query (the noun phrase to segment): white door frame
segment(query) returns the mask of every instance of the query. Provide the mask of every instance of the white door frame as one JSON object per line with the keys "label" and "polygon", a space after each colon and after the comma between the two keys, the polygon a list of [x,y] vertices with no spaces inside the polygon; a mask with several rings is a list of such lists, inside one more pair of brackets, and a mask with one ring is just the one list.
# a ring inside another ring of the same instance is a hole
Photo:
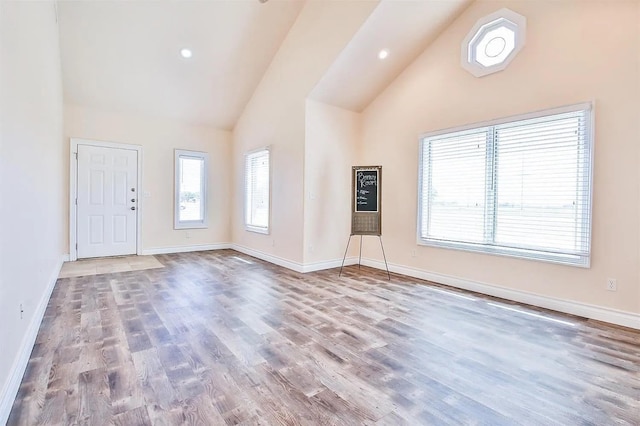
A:
{"label": "white door frame", "polygon": [[70,261],[77,261],[77,203],[76,205],[77,193],[78,145],[87,145],[95,147],[99,147],[134,150],[137,151],[137,193],[136,236],[136,255],[142,255],[141,239],[142,195],[142,147],[139,145],[126,144],[77,138],[70,138],[70,175],[69,210],[70,214],[69,221],[69,243]]}

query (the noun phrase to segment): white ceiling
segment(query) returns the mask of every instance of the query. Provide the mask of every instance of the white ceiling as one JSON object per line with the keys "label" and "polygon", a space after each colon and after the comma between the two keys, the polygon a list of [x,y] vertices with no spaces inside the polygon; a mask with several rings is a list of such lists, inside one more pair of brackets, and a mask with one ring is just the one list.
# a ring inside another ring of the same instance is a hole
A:
{"label": "white ceiling", "polygon": [[[120,112],[174,118],[196,124],[204,124],[223,129],[232,129],[305,3],[300,0],[272,0],[262,4],[257,0],[228,0],[92,1],[58,0],[61,51],[65,102]],[[473,0],[382,0],[310,94],[312,99],[360,112],[394,79],[470,4]],[[193,58],[186,60],[178,54],[184,46],[193,50]],[[376,55],[383,48],[390,50],[389,57],[382,62]]]}
{"label": "white ceiling", "polygon": [[[58,1],[64,95],[66,102],[116,111],[175,118],[198,124],[204,124],[231,130],[304,4],[302,1],[272,1],[262,4],[257,0],[212,1],[70,1]],[[193,50],[193,56],[189,61],[178,55],[183,46]]]}
{"label": "white ceiling", "polygon": [[[419,1],[395,0],[382,0],[367,20],[320,81],[310,95],[313,99],[360,113],[382,91],[456,18],[470,5],[473,0],[423,0]],[[387,49],[390,55],[384,60],[378,59],[378,52],[382,49]]]}

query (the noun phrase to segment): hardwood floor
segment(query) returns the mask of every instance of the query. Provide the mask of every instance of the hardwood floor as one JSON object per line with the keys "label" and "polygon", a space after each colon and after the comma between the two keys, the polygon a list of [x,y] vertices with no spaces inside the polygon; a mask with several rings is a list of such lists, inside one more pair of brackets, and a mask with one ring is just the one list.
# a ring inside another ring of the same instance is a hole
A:
{"label": "hardwood floor", "polygon": [[385,272],[349,266],[341,279],[336,269],[302,275],[229,250],[156,256],[165,268],[58,279],[8,424],[165,425],[402,425],[475,424],[498,425],[640,424],[640,332],[507,302],[393,275],[389,283]]}

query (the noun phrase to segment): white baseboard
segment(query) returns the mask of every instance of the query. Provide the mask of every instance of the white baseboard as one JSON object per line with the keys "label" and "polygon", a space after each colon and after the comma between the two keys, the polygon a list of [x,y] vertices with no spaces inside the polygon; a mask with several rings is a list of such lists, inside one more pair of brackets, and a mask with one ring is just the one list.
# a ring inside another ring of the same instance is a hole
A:
{"label": "white baseboard", "polygon": [[65,259],[68,259],[68,255],[62,255],[51,273],[47,286],[33,315],[23,338],[18,354],[10,371],[10,375],[0,395],[0,425],[5,424],[8,420],[15,398],[17,394],[37,337],[38,332],[46,310],[49,301]]}
{"label": "white baseboard", "polygon": [[[286,268],[301,273],[305,273],[334,268],[339,268],[342,264],[342,259],[338,259],[309,263],[302,263],[294,261],[243,246],[234,244],[229,248],[248,255]],[[352,265],[357,263],[357,258],[353,257],[347,257],[344,264],[346,266]]]}
{"label": "white baseboard", "polygon": [[[420,269],[389,263],[389,270],[395,273],[480,293],[496,297],[528,304],[544,308],[636,329],[640,329],[640,314],[622,311],[609,308],[555,298],[493,285],[426,271]],[[363,257],[362,264],[378,269],[385,270],[384,262]]]}
{"label": "white baseboard", "polygon": [[292,270],[298,272],[304,272],[304,266],[302,263],[293,261],[257,250],[236,244],[232,244],[230,248],[237,251],[248,255]]}
{"label": "white baseboard", "polygon": [[[305,273],[335,268],[340,268],[342,265],[343,259],[335,259],[333,260],[323,261],[311,263],[305,263],[302,268],[302,272]],[[358,258],[356,257],[347,257],[344,262],[344,266],[348,266],[357,264]]]}
{"label": "white baseboard", "polygon": [[162,247],[145,249],[141,250],[141,255],[149,255],[164,254],[179,253],[199,251],[218,250],[223,249],[227,249],[231,248],[232,244],[228,243],[218,243],[214,244],[206,244],[185,246],[167,247]]}

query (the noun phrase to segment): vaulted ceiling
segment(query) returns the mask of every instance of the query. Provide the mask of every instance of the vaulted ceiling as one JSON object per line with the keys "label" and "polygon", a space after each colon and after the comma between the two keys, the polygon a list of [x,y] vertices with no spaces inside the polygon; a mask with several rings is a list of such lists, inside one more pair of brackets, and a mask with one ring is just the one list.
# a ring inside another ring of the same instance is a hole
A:
{"label": "vaulted ceiling", "polygon": [[[263,3],[256,0],[182,1],[82,1],[58,0],[65,102],[114,111],[179,119],[190,123],[203,124],[223,129],[232,129],[305,3],[299,0],[273,0]],[[361,28],[336,59],[310,95],[313,99],[360,112],[409,64],[434,40],[447,24],[457,17],[472,0],[424,0],[418,1],[382,0]],[[190,48],[194,55],[187,60],[179,55],[182,48]],[[381,62],[377,56],[380,49],[389,50],[389,57]]]}
{"label": "vaulted ceiling", "polygon": [[[231,130],[304,4],[299,1],[273,1],[266,3],[236,0],[232,1],[58,1],[64,95],[66,102],[110,110],[173,118]],[[190,48],[194,55],[188,60],[179,56],[182,48]]]}
{"label": "vaulted ceiling", "polygon": [[[351,41],[336,59],[333,64],[312,92],[311,97],[316,100],[360,113],[392,81],[456,18],[469,6],[472,0],[434,0],[406,1],[382,0]],[[382,60],[377,56],[381,50],[385,50],[389,55]]]}

